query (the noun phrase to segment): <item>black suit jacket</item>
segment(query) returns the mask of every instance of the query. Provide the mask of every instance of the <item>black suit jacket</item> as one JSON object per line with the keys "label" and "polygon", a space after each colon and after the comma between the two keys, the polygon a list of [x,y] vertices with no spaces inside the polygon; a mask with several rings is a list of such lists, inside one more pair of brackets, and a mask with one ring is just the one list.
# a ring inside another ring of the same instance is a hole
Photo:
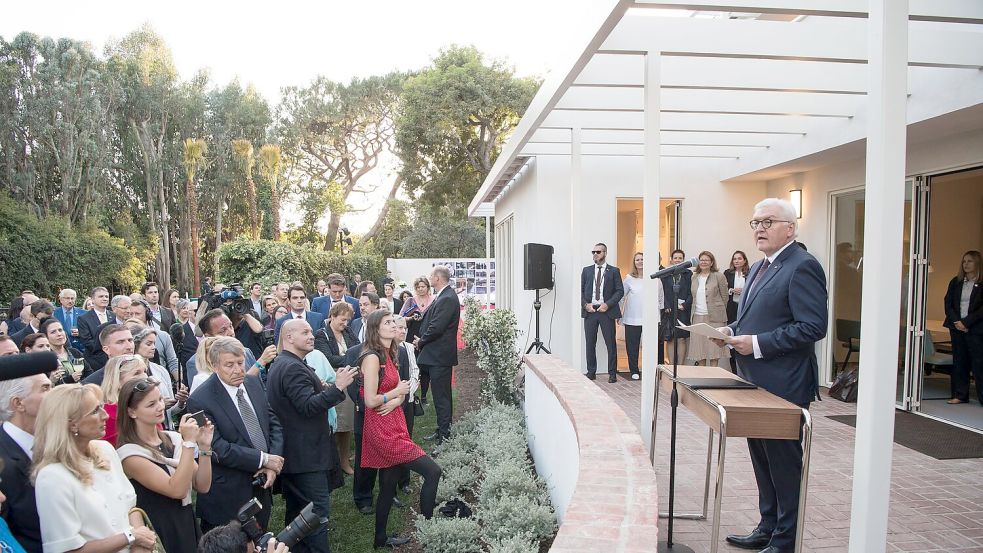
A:
{"label": "black suit jacket", "polygon": [[[94,310],[90,310],[78,318],[77,325],[79,332],[79,339],[82,343],[84,347],[83,352],[87,358],[103,353],[98,340],[99,329],[101,325],[99,319]],[[116,319],[115,315],[112,311],[107,309],[107,322],[111,322],[115,323]]]}
{"label": "black suit jacket", "polygon": [[[733,294],[729,294],[728,301],[726,305],[727,319],[728,324],[733,322],[736,320],[739,302],[735,300],[735,296],[739,300],[740,296],[736,296]],[[733,289],[735,285],[735,277],[736,271],[733,269],[728,269],[723,272],[727,282],[728,290]],[[745,276],[745,287],[750,283]]]}
{"label": "black suit jacket", "polygon": [[31,460],[7,432],[5,426],[0,428],[0,457],[5,462],[0,476],[2,480],[0,487],[6,497],[5,508],[7,512],[4,517],[14,538],[30,553],[42,553],[40,528],[35,500],[35,491],[30,482]]}
{"label": "black suit jacket", "polygon": [[269,402],[284,428],[284,464],[282,472],[286,474],[325,471],[337,467],[337,452],[327,415],[329,409],[343,402],[345,393],[332,385],[324,387],[313,369],[305,361],[289,351],[282,351],[270,366],[267,384]]}
{"label": "black suit jacket", "polygon": [[983,335],[983,285],[979,282],[975,283],[970,298],[968,316],[962,319],[960,307],[963,283],[957,276],[950,281],[944,300],[946,318],[944,322],[944,326],[958,332],[955,328],[955,322],[960,321],[968,328],[970,334]]}
{"label": "black suit jacket", "polygon": [[[328,327],[326,322],[325,326],[315,332],[315,349],[323,353],[328,359],[333,368],[339,368],[345,365],[346,355],[340,354],[340,350],[339,345],[333,332]],[[346,346],[346,351],[360,342],[350,328],[346,327],[342,333]]]}
{"label": "black suit jacket", "polygon": [[422,320],[418,346],[417,363],[422,365],[451,367],[458,364],[457,332],[460,321],[460,303],[457,295],[453,287],[448,284],[437,296],[428,308]]}
{"label": "black suit jacket", "polygon": [[161,322],[160,320],[161,329],[166,333],[174,323],[177,322],[173,311],[168,308],[161,306],[160,308]]}
{"label": "black suit jacket", "polygon": [[180,348],[178,352],[179,361],[182,366],[186,366],[188,360],[195,355],[199,344],[199,342],[190,323],[184,323],[183,327],[184,331],[184,336],[181,344],[174,346]]}
{"label": "black suit jacket", "polygon": [[[620,303],[624,295],[623,283],[620,271],[617,267],[609,264],[605,267],[602,289],[602,296],[609,308],[605,313],[609,318],[617,320],[621,318]],[[593,289],[596,268],[593,264],[583,268],[582,272],[581,303],[581,313],[583,318],[587,317],[588,313],[585,308],[585,304],[592,303]]]}
{"label": "black suit jacket", "polygon": [[10,335],[10,337],[14,342],[18,348],[23,349],[21,346],[21,343],[26,336],[33,333],[38,332],[29,324],[24,327],[18,331]]}
{"label": "black suit jacket", "polygon": [[[678,322],[685,325],[689,325],[692,305],[692,297],[691,284],[693,273],[689,270],[684,270],[683,272],[676,275],[667,276],[662,278],[666,309],[664,315],[665,320],[667,324],[671,317],[672,302],[674,298],[674,280],[678,280],[679,292],[675,299],[683,301],[683,305],[678,311]],[[676,328],[674,331],[676,337],[683,338],[689,336],[689,332]]]}
{"label": "black suit jacket", "polygon": [[[212,443],[214,453],[212,467],[212,483],[209,492],[197,495],[197,514],[212,526],[223,525],[235,519],[239,508],[254,496],[252,482],[254,474],[259,470],[261,455],[251,442],[237,407],[216,374],[212,374],[189,398],[187,407],[188,413],[203,410],[215,427]],[[277,417],[270,407],[259,377],[247,375],[243,384],[268,442],[270,454],[283,455],[283,430]]]}

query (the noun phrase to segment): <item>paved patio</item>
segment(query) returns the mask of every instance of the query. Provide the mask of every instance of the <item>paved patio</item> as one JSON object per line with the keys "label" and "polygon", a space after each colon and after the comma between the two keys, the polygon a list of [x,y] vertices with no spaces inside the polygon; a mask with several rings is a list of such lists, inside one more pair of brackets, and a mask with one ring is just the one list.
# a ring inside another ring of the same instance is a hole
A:
{"label": "paved patio", "polygon": [[[892,493],[887,551],[950,552],[983,552],[983,459],[938,460],[895,444],[893,458]],[[830,415],[855,414],[855,405],[828,399],[812,404],[814,430],[804,546],[803,550],[827,553],[848,551],[855,428],[826,418]],[[756,488],[745,439],[729,439],[727,446],[720,551],[745,551],[722,542],[725,534],[750,532],[758,521]],[[681,406],[678,426],[676,512],[696,512],[701,510],[708,429]],[[660,400],[656,471],[659,479],[660,511],[667,511],[670,408],[665,390]],[[640,383],[622,378],[614,385],[599,376],[596,385],[611,396],[637,426],[640,414]],[[697,553],[709,553],[711,521],[677,520],[674,525],[674,541],[692,547]],[[664,539],[666,520],[660,522],[660,539]],[[713,483],[711,479],[710,513],[713,505]]]}

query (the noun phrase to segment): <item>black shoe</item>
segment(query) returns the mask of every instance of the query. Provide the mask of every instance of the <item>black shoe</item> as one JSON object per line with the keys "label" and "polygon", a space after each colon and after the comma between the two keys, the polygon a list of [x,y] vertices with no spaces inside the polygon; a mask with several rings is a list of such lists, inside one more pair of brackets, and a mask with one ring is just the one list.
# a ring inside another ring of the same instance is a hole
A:
{"label": "black shoe", "polygon": [[393,500],[393,505],[398,508],[402,508],[406,507],[406,504],[396,497],[394,497]]}
{"label": "black shoe", "polygon": [[401,492],[405,495],[409,495],[413,492],[408,484],[404,485],[399,488]]}
{"label": "black shoe", "polygon": [[396,547],[404,545],[410,542],[410,538],[406,537],[394,536],[389,536],[384,543],[374,542],[374,548],[391,547]]}
{"label": "black shoe", "polygon": [[440,440],[440,436],[438,432],[434,432],[433,434],[429,435],[424,438],[425,440],[430,441]]}
{"label": "black shoe", "polygon": [[358,507],[358,511],[362,514],[365,515],[373,514],[375,512],[374,508],[370,505],[364,505],[366,506],[362,506]]}
{"label": "black shoe", "polygon": [[595,373],[592,373],[588,372],[587,374],[586,372],[586,377],[590,380],[595,380],[596,378],[596,377]]}
{"label": "black shoe", "polygon": [[616,383],[617,381],[617,377],[615,374],[611,374],[610,376],[609,374],[608,381],[610,383]]}
{"label": "black shoe", "polygon": [[725,538],[727,542],[738,547],[746,549],[760,549],[768,546],[771,539],[771,532],[767,532],[757,528],[749,534],[744,536],[729,535]]}

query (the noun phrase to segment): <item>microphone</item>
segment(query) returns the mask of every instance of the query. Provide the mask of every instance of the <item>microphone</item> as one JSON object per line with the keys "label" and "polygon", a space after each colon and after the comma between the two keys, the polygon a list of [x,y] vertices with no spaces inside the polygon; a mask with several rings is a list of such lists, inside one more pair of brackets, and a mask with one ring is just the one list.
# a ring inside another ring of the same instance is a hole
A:
{"label": "microphone", "polygon": [[690,267],[698,266],[699,260],[696,256],[688,260],[656,272],[649,276],[651,279],[655,279],[680,273],[685,270],[692,268]]}
{"label": "microphone", "polygon": [[168,331],[169,334],[176,347],[184,340],[184,331],[183,324],[179,322],[174,322],[170,327]]}
{"label": "microphone", "polygon": [[36,352],[4,356],[0,357],[0,382],[54,371],[59,368],[59,360],[55,353],[46,351]]}

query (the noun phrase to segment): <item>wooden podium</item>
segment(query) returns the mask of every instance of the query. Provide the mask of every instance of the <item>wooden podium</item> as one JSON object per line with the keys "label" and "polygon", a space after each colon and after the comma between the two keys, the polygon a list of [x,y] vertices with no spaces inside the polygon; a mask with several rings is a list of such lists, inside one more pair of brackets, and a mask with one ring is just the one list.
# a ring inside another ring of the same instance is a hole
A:
{"label": "wooden podium", "polygon": [[[795,551],[800,553],[804,529],[804,516],[811,444],[811,418],[808,410],[799,407],[762,389],[691,389],[681,380],[688,378],[738,378],[729,371],[718,367],[688,366],[679,365],[678,370],[678,388],[679,402],[708,426],[709,433],[703,507],[703,513],[676,514],[675,519],[705,520],[707,516],[714,432],[718,435],[717,477],[714,500],[714,510],[710,552],[716,553],[719,543],[720,510],[723,490],[726,438],[733,437],[772,439],[799,439],[803,439],[803,465],[801,481]],[[651,427],[650,458],[654,465],[659,397],[659,391],[662,386],[672,387],[672,365],[658,365]]]}

